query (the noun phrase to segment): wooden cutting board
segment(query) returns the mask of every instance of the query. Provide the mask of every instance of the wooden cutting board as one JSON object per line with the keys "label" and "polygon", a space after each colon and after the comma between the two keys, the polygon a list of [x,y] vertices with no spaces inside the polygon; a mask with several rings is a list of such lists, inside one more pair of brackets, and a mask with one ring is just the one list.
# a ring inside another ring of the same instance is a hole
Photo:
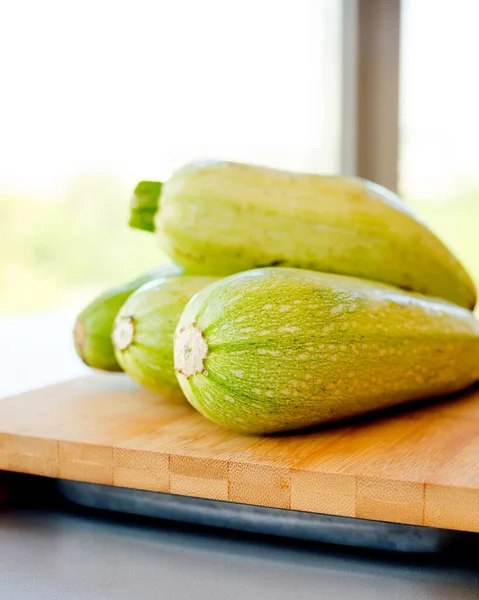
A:
{"label": "wooden cutting board", "polygon": [[395,412],[348,425],[299,434],[264,438],[235,434],[206,420],[185,401],[173,403],[139,388],[124,375],[96,375],[0,400],[0,469],[91,482],[258,505],[401,523],[474,531],[479,531],[479,391],[472,391],[447,401]]}

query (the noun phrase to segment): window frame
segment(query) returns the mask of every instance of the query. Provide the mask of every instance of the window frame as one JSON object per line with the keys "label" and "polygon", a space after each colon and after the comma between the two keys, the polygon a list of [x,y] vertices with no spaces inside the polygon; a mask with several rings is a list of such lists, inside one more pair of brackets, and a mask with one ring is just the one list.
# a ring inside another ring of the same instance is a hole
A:
{"label": "window frame", "polygon": [[401,0],[342,0],[342,111],[341,173],[367,178],[396,192],[398,185],[399,134],[400,33],[401,11]]}

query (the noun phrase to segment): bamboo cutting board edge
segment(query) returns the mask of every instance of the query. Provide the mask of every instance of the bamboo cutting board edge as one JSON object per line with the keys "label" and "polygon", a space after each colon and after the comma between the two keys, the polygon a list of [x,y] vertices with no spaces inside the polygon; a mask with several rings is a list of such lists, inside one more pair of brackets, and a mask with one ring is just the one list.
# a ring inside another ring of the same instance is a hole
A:
{"label": "bamboo cutting board edge", "polygon": [[318,432],[268,438],[249,437],[230,432],[207,421],[186,403],[169,403],[139,388],[122,375],[96,375],[0,400],[0,469],[53,477],[235,502],[400,523],[479,532],[479,472],[475,464],[479,455],[479,392],[473,391],[449,402],[407,411],[393,416]]}

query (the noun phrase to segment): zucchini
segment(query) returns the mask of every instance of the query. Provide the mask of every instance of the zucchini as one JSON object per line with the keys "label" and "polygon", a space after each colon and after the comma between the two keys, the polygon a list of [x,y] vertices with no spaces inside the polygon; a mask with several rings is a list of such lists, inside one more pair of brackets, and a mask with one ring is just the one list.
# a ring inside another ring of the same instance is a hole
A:
{"label": "zucchini", "polygon": [[237,274],[213,284],[197,294],[187,305],[178,324],[174,342],[175,368],[180,385],[189,402],[206,417],[223,426],[246,433],[263,434],[293,430],[347,418],[410,401],[453,393],[466,387],[479,379],[479,323],[470,312],[448,302],[402,291],[390,286],[356,278],[289,268],[266,268]]}
{"label": "zucchini", "polygon": [[209,284],[218,281],[215,277],[185,276],[171,277],[149,282],[132,294],[121,308],[115,321],[112,338],[118,363],[130,377],[146,388],[170,399],[184,398],[176,379],[173,358],[173,341],[174,333],[183,309],[192,296]]}
{"label": "zucchini", "polygon": [[93,368],[109,371],[118,371],[122,370],[116,359],[111,337],[113,324],[119,310],[130,295],[141,286],[147,282],[160,277],[168,277],[181,274],[184,269],[174,264],[167,264],[149,271],[138,278],[120,286],[109,289],[93,300],[77,317],[73,332],[75,350],[84,363]]}
{"label": "zucchini", "polygon": [[131,206],[131,225],[149,231],[156,230],[161,246],[171,258],[192,274],[227,275],[258,267],[274,266],[295,267],[360,277],[390,284],[406,289],[445,299],[470,309],[476,305],[476,290],[470,277],[455,257],[435,235],[409,211],[395,194],[366,180],[351,177],[293,173],[239,163],[210,161],[188,165],[174,173],[165,183],[141,182],[137,187]]}

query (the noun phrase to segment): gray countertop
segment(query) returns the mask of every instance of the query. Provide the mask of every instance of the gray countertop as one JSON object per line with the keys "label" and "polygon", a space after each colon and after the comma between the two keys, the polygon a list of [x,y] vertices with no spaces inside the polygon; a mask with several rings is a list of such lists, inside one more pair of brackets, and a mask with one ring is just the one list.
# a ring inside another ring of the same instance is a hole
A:
{"label": "gray countertop", "polygon": [[138,600],[153,598],[212,600],[261,598],[265,600],[340,599],[436,600],[449,599],[479,599],[479,569],[457,557],[446,559],[402,556],[337,548],[318,544],[295,543],[259,536],[237,535],[203,528],[189,527],[158,521],[141,520],[59,508],[44,508],[10,508],[0,513],[0,598],[8,600],[105,600],[113,599]]}

